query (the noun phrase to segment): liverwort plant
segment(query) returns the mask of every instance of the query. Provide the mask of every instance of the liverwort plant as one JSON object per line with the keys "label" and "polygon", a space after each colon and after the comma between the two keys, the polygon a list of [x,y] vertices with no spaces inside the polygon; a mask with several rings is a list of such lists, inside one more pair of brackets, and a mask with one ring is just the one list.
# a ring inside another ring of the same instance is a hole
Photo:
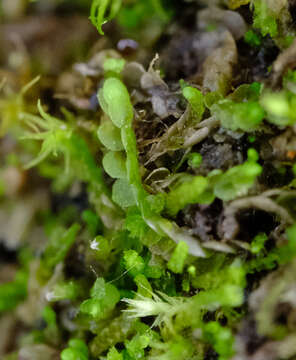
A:
{"label": "liverwort plant", "polygon": [[[190,244],[189,248],[191,253],[197,256],[205,256],[204,252],[199,245],[198,242],[187,234],[186,235],[179,229],[177,225],[163,218],[152,210],[153,204],[151,197],[145,190],[141,180],[136,139],[132,126],[133,116],[133,109],[127,88],[118,77],[110,77],[105,80],[103,87],[98,91],[98,99],[104,112],[108,115],[114,126],[121,130],[121,139],[126,155],[126,178],[121,178],[117,179],[113,186],[112,193],[112,197],[114,201],[124,208],[129,207],[136,204],[140,210],[142,216],[149,227],[162,236],[167,236],[178,242],[183,240]],[[112,175],[123,176],[124,171],[120,171],[117,167],[119,164],[117,155],[113,154],[108,158],[108,162],[105,162],[106,169]],[[116,173],[110,169],[117,168]],[[114,130],[112,133],[117,134]],[[102,131],[100,135],[102,138]]]}

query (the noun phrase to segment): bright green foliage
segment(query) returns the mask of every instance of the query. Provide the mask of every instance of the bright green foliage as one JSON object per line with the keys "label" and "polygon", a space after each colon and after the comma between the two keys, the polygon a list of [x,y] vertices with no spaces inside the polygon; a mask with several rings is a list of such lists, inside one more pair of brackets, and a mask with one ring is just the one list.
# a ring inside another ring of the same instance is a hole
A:
{"label": "bright green foliage", "polygon": [[93,317],[97,319],[103,318],[107,315],[113,310],[120,298],[120,294],[116,287],[112,284],[106,283],[103,278],[98,278],[95,282],[90,292],[91,298],[84,301],[82,303],[80,306],[80,311]]}
{"label": "bright green foliage", "polygon": [[196,88],[188,86],[185,86],[182,91],[183,95],[190,104],[193,111],[197,119],[197,120],[201,120],[202,117],[205,110],[204,103],[204,99],[203,95],[200,90]]}
{"label": "bright green foliage", "polygon": [[[52,153],[55,157],[60,153],[64,155],[65,159],[65,173],[69,175],[70,169],[80,180],[89,182],[98,190],[102,191],[105,187],[102,180],[102,171],[96,164],[85,140],[79,135],[74,132],[74,125],[75,120],[72,114],[65,110],[63,111],[68,121],[67,123],[49,115],[43,110],[40,101],[38,101],[38,107],[41,117],[25,113],[20,114],[21,119],[34,131],[26,133],[21,139],[43,140],[41,150],[35,159],[25,166],[28,168],[35,166],[45,159]],[[40,129],[45,131],[40,132]]]}
{"label": "bright green foliage", "polygon": [[253,30],[249,30],[245,33],[245,37],[244,38],[245,42],[254,47],[257,47],[261,45],[261,40],[259,36]]}
{"label": "bright green foliage", "polygon": [[71,339],[69,342],[68,348],[64,349],[61,354],[61,360],[87,360],[89,359],[88,354],[88,347],[85,343],[85,342],[79,339]]}
{"label": "bright green foliage", "polygon": [[105,113],[109,115],[114,125],[120,128],[127,124],[131,123],[133,116],[133,109],[132,105],[130,101],[129,94],[124,84],[117,78],[112,77],[107,79],[104,83],[103,88],[99,92],[98,96],[99,102],[103,109]]}
{"label": "bright green foliage", "polygon": [[108,352],[107,356],[107,360],[123,360],[123,358],[122,354],[117,351],[115,347],[112,347]]}
{"label": "bright green foliage", "polygon": [[248,191],[253,185],[256,177],[260,175],[262,171],[262,167],[257,163],[258,155],[254,149],[249,149],[248,154],[248,159],[244,164],[233,167],[228,170],[223,174],[216,172],[212,172],[212,180],[214,184],[214,194],[219,198],[225,201],[233,200],[235,198],[247,195]]}
{"label": "bright green foliage", "polygon": [[268,7],[268,2],[265,0],[252,0],[252,1],[254,8],[254,13],[253,26],[256,28],[260,29],[261,32],[263,36],[269,35],[272,37],[276,36],[278,33],[278,28],[276,19],[276,15],[273,11],[273,10]]}
{"label": "bright green foliage", "polygon": [[[43,140],[42,146],[40,152],[36,158],[26,165],[26,169],[35,166],[42,161],[52,153],[56,156],[60,153],[65,154],[66,161],[66,165],[69,165],[69,141],[72,135],[72,130],[70,126],[64,122],[48,114],[43,110],[40,100],[38,102],[38,109],[42,117],[43,118],[29,114],[25,113],[21,113],[21,118],[34,132],[29,132],[21,138],[26,139],[39,140]],[[43,130],[43,132],[39,132],[39,128]]]}
{"label": "bright green foliage", "polygon": [[145,348],[147,348],[150,342],[150,338],[149,335],[141,335],[137,334],[139,335],[134,336],[132,340],[128,341],[125,342],[125,345],[127,352],[132,359],[144,359],[145,357],[145,351],[144,353]]}
{"label": "bright green foliage", "polygon": [[128,270],[130,275],[134,277],[135,276],[142,273],[145,267],[144,259],[140,256],[139,256],[137,252],[133,250],[128,250],[124,252],[124,254],[123,259],[126,270]]}
{"label": "bright green foliage", "polygon": [[[177,214],[179,210],[183,209],[187,205],[197,203],[204,203],[204,198],[203,196],[208,186],[208,180],[204,177],[200,176],[196,176],[178,186],[169,193],[168,193],[166,201],[166,211],[172,216]],[[209,202],[211,202],[211,198]]]}
{"label": "bright green foliage", "polygon": [[104,33],[102,29],[102,25],[104,24],[108,21],[113,19],[119,11],[122,3],[122,0],[93,0],[92,3],[91,10],[90,19],[93,24],[97,29],[102,36]]}
{"label": "bright green foliage", "polygon": [[268,92],[264,93],[260,101],[262,106],[265,110],[267,114],[267,118],[269,122],[276,124],[274,125],[282,126],[293,125],[296,121],[296,115],[295,111],[296,101],[296,95],[288,91],[283,90],[283,91],[271,93]]}
{"label": "bright green foliage", "polygon": [[252,101],[239,103],[226,99],[221,101],[217,104],[213,105],[211,109],[212,114],[216,116],[220,120],[223,127],[229,129],[233,131],[242,130],[247,132],[251,132],[256,130],[264,118],[265,117],[265,113],[263,109],[258,102],[254,102]]}
{"label": "bright green foliage", "polygon": [[81,226],[77,224],[73,224],[67,231],[61,227],[57,227],[52,234],[47,245],[42,258],[39,270],[43,277],[47,278],[51,276],[53,270],[56,265],[64,260],[68,252],[74,243],[78,232]]}
{"label": "bright green foliage", "polygon": [[209,92],[204,95],[204,103],[206,107],[206,108],[211,109],[212,106],[222,100],[223,100],[223,96],[217,91],[212,91],[214,92]]}
{"label": "bright green foliage", "polygon": [[112,188],[112,200],[117,204],[123,208],[131,207],[132,206],[136,205],[136,200],[134,196],[133,190],[132,188],[126,179],[117,179]]}
{"label": "bright green foliage", "polygon": [[155,316],[155,320],[153,326],[157,326],[161,324],[169,329],[169,331],[176,330],[175,331],[183,329],[189,326],[193,327],[198,327],[202,326],[202,315],[204,310],[214,311],[221,306],[232,307],[240,306],[243,302],[245,281],[245,272],[242,266],[235,264],[224,273],[222,277],[219,273],[215,273],[216,279],[216,283],[214,287],[209,287],[208,291],[201,291],[192,297],[187,298],[168,296],[163,293],[153,294],[151,299],[140,295],[135,299],[125,299],[124,301],[130,305],[130,309],[126,310],[130,317],[140,317]]}
{"label": "bright green foliage", "polygon": [[265,243],[268,239],[267,235],[264,233],[260,233],[254,238],[251,244],[251,251],[253,254],[257,254],[261,252],[264,247]]}
{"label": "bright green foliage", "polygon": [[203,336],[206,341],[212,345],[214,349],[219,355],[219,360],[226,360],[232,357],[234,353],[233,346],[234,342],[234,338],[232,334],[230,329],[222,327],[218,322],[209,322],[204,326],[203,331]]}
{"label": "bright green foliage", "polygon": [[127,178],[126,165],[126,160],[122,152],[117,152],[109,151],[104,156],[102,161],[104,169],[108,175],[112,177],[113,178],[125,179]]}
{"label": "bright green foliage", "polygon": [[140,211],[138,209],[132,208],[128,211],[125,221],[125,227],[129,232],[131,237],[132,237],[141,241],[140,242],[147,246],[149,246],[156,243],[160,240],[160,236],[151,229],[146,223],[141,215]]}
{"label": "bright green foliage", "polygon": [[250,273],[258,272],[264,270],[270,270],[275,268],[278,264],[283,265],[288,263],[293,260],[296,255],[296,224],[286,230],[287,240],[287,244],[277,247],[270,251],[266,255],[262,250],[258,255],[257,253],[257,258],[250,261],[246,264],[246,271]]}
{"label": "bright green foliage", "polygon": [[14,309],[20,302],[24,300],[27,294],[27,290],[28,272],[24,270],[21,270],[16,273],[15,279],[11,282],[5,283],[0,284],[0,313]]}
{"label": "bright green foliage", "polygon": [[191,168],[196,168],[200,167],[200,166],[202,162],[202,155],[198,153],[191,153],[190,155],[189,153],[188,162],[189,166],[193,167]]}
{"label": "bright green foliage", "polygon": [[106,121],[99,127],[98,132],[98,137],[102,144],[108,149],[112,151],[120,151],[124,149],[123,146],[121,139],[121,134],[119,129],[110,121]]}
{"label": "bright green foliage", "polygon": [[180,274],[183,272],[184,264],[186,260],[188,253],[188,244],[182,241],[178,243],[168,263],[168,268],[175,273]]}

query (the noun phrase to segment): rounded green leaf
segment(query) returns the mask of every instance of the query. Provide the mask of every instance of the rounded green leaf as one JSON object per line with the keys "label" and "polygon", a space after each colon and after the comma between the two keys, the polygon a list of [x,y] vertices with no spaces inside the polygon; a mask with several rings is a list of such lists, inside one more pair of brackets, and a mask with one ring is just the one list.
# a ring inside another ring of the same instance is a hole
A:
{"label": "rounded green leaf", "polygon": [[105,121],[98,129],[98,130],[97,134],[100,141],[106,148],[112,151],[120,151],[124,149],[121,139],[121,135],[120,130],[116,127],[115,127],[111,121]]}
{"label": "rounded green leaf", "polygon": [[115,152],[111,151],[107,153],[106,153],[103,159],[103,167],[107,174],[113,178],[118,178],[123,179],[127,178],[126,165],[126,160],[124,155],[120,152]]}
{"label": "rounded green leaf", "polygon": [[[103,97],[104,101],[107,106],[107,112],[115,126],[120,128],[125,125],[131,122],[133,118],[133,108],[130,99],[128,91],[124,84],[118,79],[113,77],[106,80],[103,87]],[[105,112],[106,106],[104,110]]]}
{"label": "rounded green leaf", "polygon": [[114,184],[112,190],[112,199],[115,203],[124,208],[136,205],[136,201],[133,192],[132,188],[126,179],[118,179]]}

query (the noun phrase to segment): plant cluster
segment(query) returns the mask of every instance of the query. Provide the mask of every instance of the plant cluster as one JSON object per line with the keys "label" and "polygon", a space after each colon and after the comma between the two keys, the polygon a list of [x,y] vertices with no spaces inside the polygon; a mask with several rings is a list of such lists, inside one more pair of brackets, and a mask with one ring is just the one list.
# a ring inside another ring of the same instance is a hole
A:
{"label": "plant cluster", "polygon": [[[296,151],[295,132],[296,114],[295,30],[292,5],[286,0],[229,0],[216,2],[208,8],[197,1],[182,2],[183,10],[193,8],[198,15],[196,46],[204,46],[200,39],[207,39],[205,52],[209,52],[197,71],[186,78],[167,81],[165,68],[156,56],[147,68],[140,64],[141,55],[133,57],[110,49],[99,50],[95,61],[76,65],[88,86],[95,89],[91,98],[96,106],[82,109],[78,105],[54,107],[43,98],[35,106],[28,94],[43,95],[36,78],[17,94],[4,83],[0,85],[3,96],[0,100],[1,135],[13,144],[14,153],[4,153],[1,165],[0,197],[2,209],[24,214],[18,222],[17,269],[12,281],[0,284],[0,313],[4,316],[10,313],[26,326],[13,350],[4,360],[29,359],[26,350],[33,359],[54,359],[60,356],[61,360],[140,360],[261,359],[273,349],[272,360],[296,357],[296,327],[291,318],[295,317],[296,215],[295,201]],[[150,32],[153,21],[158,31],[170,33],[170,24],[176,25],[177,6],[158,0],[133,1],[111,0],[92,0],[90,19],[102,36],[105,22],[115,19],[125,33],[141,29]],[[260,62],[264,58],[263,71],[257,63],[244,65],[244,54],[239,47],[246,48]],[[275,47],[278,54],[268,66],[265,54]],[[30,197],[22,187],[22,177],[29,179]],[[249,68],[237,72],[239,65],[260,68],[259,74]],[[241,14],[244,10],[253,16],[248,25]],[[245,31],[237,38],[237,24],[243,24]],[[10,183],[11,170],[20,183]],[[249,82],[244,75],[245,71],[252,74]],[[281,313],[282,304],[288,305],[286,312]],[[48,197],[44,202],[41,193]]]}

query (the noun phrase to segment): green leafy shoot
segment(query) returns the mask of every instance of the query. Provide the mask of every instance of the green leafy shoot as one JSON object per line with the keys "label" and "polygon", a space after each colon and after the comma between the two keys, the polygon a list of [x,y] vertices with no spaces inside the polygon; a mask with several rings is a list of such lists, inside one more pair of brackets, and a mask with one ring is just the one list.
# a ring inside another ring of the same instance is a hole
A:
{"label": "green leafy shoot", "polygon": [[123,83],[117,78],[112,77],[105,80],[103,87],[99,92],[98,95],[99,102],[103,109],[105,113],[109,116],[113,123],[116,127],[121,128],[126,125],[132,122],[133,116],[133,108],[130,99],[128,91]]}
{"label": "green leafy shoot", "polygon": [[183,272],[184,265],[187,257],[188,255],[188,244],[182,241],[181,242],[177,244],[171,257],[167,265],[170,270],[175,273],[180,274]]}
{"label": "green leafy shoot", "polygon": [[98,32],[102,35],[104,35],[104,33],[102,29],[102,27],[106,22],[111,20],[116,16],[120,9],[122,4],[122,0],[93,0],[92,3],[91,8],[90,19],[93,25],[97,28]]}
{"label": "green leafy shoot", "polygon": [[278,33],[278,27],[276,19],[277,17],[273,10],[269,8],[268,3],[268,1],[264,0],[252,0],[252,3],[254,7],[254,12],[253,25],[256,29],[257,27],[261,32],[263,36],[270,35],[271,37],[275,37]]}
{"label": "green leafy shoot", "polygon": [[264,248],[265,243],[268,239],[267,235],[264,233],[260,233],[254,238],[251,244],[251,252],[254,254],[259,254]]}
{"label": "green leafy shoot", "polygon": [[90,291],[91,298],[86,300],[81,303],[80,307],[80,311],[88,315],[97,319],[101,319],[108,315],[114,308],[118,302],[120,298],[120,294],[116,287],[112,284],[105,282],[103,278],[98,278],[95,282],[93,286]]}
{"label": "green leafy shoot", "polygon": [[262,251],[257,254],[257,258],[251,260],[245,265],[246,271],[250,273],[259,272],[263,270],[269,270],[273,269],[278,265],[283,265],[291,262],[296,255],[296,223],[294,225],[287,229],[286,232],[287,241],[284,245],[277,247],[268,252],[267,254]]}
{"label": "green leafy shoot", "polygon": [[69,149],[69,142],[72,135],[72,128],[64,122],[46,113],[43,109],[39,100],[37,104],[41,117],[25,113],[21,113],[20,116],[27,126],[32,129],[32,132],[27,132],[21,139],[25,139],[39,140],[43,141],[40,151],[36,158],[27,164],[25,168],[30,168],[37,165],[52,153],[55,156],[62,152],[65,156],[67,171],[69,168],[69,162],[70,158]]}
{"label": "green leafy shoot", "polygon": [[115,347],[112,347],[108,352],[107,356],[107,360],[123,360],[123,355],[117,351]]}
{"label": "green leafy shoot", "polygon": [[188,157],[188,165],[193,168],[199,168],[202,162],[202,155],[198,153],[190,153]]}
{"label": "green leafy shoot", "polygon": [[214,171],[209,175],[213,183],[214,190],[214,194],[219,198],[225,201],[233,200],[233,199],[247,195],[248,191],[253,185],[256,178],[260,175],[262,171],[262,167],[257,163],[258,157],[257,152],[253,149],[248,149],[248,160],[241,165],[235,166],[228,170],[223,174]]}
{"label": "green leafy shoot", "polygon": [[196,88],[188,86],[185,86],[182,91],[183,95],[189,103],[198,121],[202,119],[203,114],[205,110],[204,101],[204,97],[200,90]]}
{"label": "green leafy shoot", "polygon": [[231,358],[234,354],[234,347],[233,349],[234,341],[234,337],[232,334],[230,329],[223,327],[216,321],[212,321],[204,325],[203,332],[203,337],[208,343],[212,344],[213,348],[219,355],[219,360],[226,360]]}
{"label": "green leafy shoot", "polygon": [[143,273],[145,267],[145,263],[143,259],[136,251],[132,250],[128,250],[124,252],[124,254],[123,259],[125,268],[129,273],[130,275],[134,277],[138,275],[139,274]]}

